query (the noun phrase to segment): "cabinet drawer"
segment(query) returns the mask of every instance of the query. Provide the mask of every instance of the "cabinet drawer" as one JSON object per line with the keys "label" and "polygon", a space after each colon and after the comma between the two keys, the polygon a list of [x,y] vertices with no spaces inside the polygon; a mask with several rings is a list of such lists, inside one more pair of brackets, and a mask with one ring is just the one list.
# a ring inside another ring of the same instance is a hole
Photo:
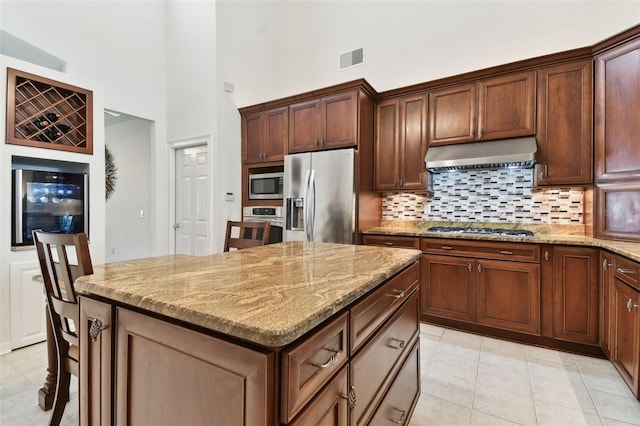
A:
{"label": "cabinet drawer", "polygon": [[389,281],[350,309],[351,314],[350,329],[350,334],[351,338],[350,342],[351,354],[353,354],[364,342],[409,296],[412,290],[418,285],[419,275],[419,264],[416,263]]}
{"label": "cabinet drawer", "polygon": [[418,344],[415,344],[413,349],[407,358],[386,395],[374,415],[369,424],[374,425],[405,424],[409,419],[418,397],[420,390],[419,357]]}
{"label": "cabinet drawer", "polygon": [[347,361],[347,347],[348,315],[346,312],[295,347],[282,353],[282,369],[281,422],[288,423],[316,393]]}
{"label": "cabinet drawer", "polygon": [[407,248],[420,249],[420,239],[416,237],[384,236],[385,235],[363,235],[363,244],[367,245],[393,247]]}
{"label": "cabinet drawer", "polygon": [[341,425],[346,426],[348,423],[348,400],[342,396],[348,394],[348,367],[345,366],[341,372],[336,375],[331,381],[291,424],[292,426],[319,425]]}
{"label": "cabinet drawer", "polygon": [[614,272],[614,276],[625,282],[636,289],[640,290],[640,265],[636,262],[626,258],[616,255],[614,261],[615,268]]}
{"label": "cabinet drawer", "polygon": [[539,262],[540,254],[539,246],[534,244],[520,243],[512,243],[476,241],[451,239],[431,239],[423,238],[421,242],[421,249],[424,253],[453,255],[480,258],[489,259],[513,260],[535,262]]}
{"label": "cabinet drawer", "polygon": [[418,292],[414,292],[404,305],[393,316],[387,323],[351,362],[351,383],[355,390],[357,403],[352,413],[352,425],[359,424],[366,424],[382,396],[379,391],[387,388],[398,370],[402,360],[418,338]]}

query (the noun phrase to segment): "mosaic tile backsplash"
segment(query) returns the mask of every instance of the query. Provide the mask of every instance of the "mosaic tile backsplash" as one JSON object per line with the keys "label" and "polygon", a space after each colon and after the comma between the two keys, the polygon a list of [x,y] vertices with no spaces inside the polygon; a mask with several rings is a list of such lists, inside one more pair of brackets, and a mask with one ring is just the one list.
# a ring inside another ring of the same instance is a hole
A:
{"label": "mosaic tile backsplash", "polygon": [[576,188],[533,189],[533,169],[475,169],[451,171],[433,175],[433,195],[422,193],[383,193],[383,220],[418,220],[480,222],[533,223],[554,224],[583,224],[583,203],[584,195],[582,189]]}

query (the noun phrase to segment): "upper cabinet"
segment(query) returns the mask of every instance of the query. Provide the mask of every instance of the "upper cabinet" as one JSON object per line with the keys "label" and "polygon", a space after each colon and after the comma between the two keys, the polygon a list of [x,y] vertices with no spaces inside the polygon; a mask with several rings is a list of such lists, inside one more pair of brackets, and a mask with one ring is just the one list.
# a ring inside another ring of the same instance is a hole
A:
{"label": "upper cabinet", "polygon": [[89,154],[93,154],[93,95],[91,91],[28,73],[9,68],[7,68],[7,109],[6,142],[12,144]]}
{"label": "upper cabinet", "polygon": [[636,39],[604,52],[595,57],[595,142],[596,149],[595,166],[595,182],[640,179],[640,38]]}
{"label": "upper cabinet", "polygon": [[356,89],[348,92],[305,101],[289,105],[289,152],[303,152],[316,150],[349,147],[357,147],[358,129],[358,103],[359,93]]}
{"label": "upper cabinet", "polygon": [[288,141],[288,107],[280,107],[268,110],[250,113],[242,116],[242,137],[243,159],[243,163],[257,163],[275,161],[282,161],[286,153],[286,149]]}
{"label": "upper cabinet", "polygon": [[381,101],[377,104],[376,111],[375,163],[374,167],[375,183],[375,190],[382,191],[415,190],[427,190],[427,172],[425,168],[424,161],[427,146],[426,141],[427,101],[425,94],[419,94]]}
{"label": "upper cabinet", "polygon": [[429,127],[428,140],[430,146],[490,140],[531,135],[535,133],[535,117],[536,75],[535,70],[502,75],[473,82],[429,91]]}
{"label": "upper cabinet", "polygon": [[593,77],[591,60],[584,60],[539,69],[538,74],[537,103],[537,129],[536,136],[538,147],[535,178],[537,185],[576,185],[592,183],[592,157],[593,153],[592,132]]}

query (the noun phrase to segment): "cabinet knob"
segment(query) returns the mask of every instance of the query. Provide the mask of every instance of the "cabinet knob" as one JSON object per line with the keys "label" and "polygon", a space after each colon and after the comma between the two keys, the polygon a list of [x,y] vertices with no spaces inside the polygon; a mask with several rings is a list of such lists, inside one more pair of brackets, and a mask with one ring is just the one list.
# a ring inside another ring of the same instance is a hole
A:
{"label": "cabinet knob", "polygon": [[91,325],[89,331],[90,336],[92,342],[96,342],[100,333],[104,330],[108,328],[108,326],[102,324],[102,323],[99,319],[94,318],[90,319],[91,323]]}
{"label": "cabinet knob", "polygon": [[626,306],[628,311],[631,312],[633,308],[638,308],[638,305],[633,303],[633,300],[630,298],[627,303]]}
{"label": "cabinet knob", "polygon": [[468,271],[471,272],[472,272],[472,265],[471,261],[468,265]]}
{"label": "cabinet knob", "polygon": [[482,272],[482,268],[481,264],[478,263],[477,268],[478,272]]}
{"label": "cabinet knob", "polygon": [[607,260],[608,259],[604,259],[603,262],[603,270],[607,270],[609,265],[610,265]]}
{"label": "cabinet knob", "polygon": [[400,179],[399,183],[400,187],[403,187],[403,179]]}
{"label": "cabinet knob", "polygon": [[406,414],[405,410],[403,410],[393,407],[391,407],[392,409],[393,410],[401,414],[399,419],[392,418],[388,419],[395,423],[400,424],[404,424],[406,420]]}
{"label": "cabinet knob", "polygon": [[347,394],[343,394],[340,396],[344,399],[346,399],[349,407],[350,411],[353,411],[355,407],[357,402],[356,397],[355,386],[352,385],[348,393]]}
{"label": "cabinet knob", "polygon": [[547,262],[550,258],[550,256],[549,251],[545,251],[544,256],[544,257]]}

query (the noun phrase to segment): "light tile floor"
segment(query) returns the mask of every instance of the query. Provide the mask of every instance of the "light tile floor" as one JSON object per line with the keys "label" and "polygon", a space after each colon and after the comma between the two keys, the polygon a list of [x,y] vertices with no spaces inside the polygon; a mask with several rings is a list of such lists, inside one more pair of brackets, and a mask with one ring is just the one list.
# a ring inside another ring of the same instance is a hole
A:
{"label": "light tile floor", "polygon": [[[551,425],[556,426],[602,425],[609,426],[640,425],[640,405],[609,361],[587,357],[475,335],[421,323],[420,346],[422,392],[410,424],[416,426],[430,425],[451,426]],[[0,426],[43,425],[48,422],[50,412],[43,412],[37,404],[37,390],[42,386],[46,364],[46,345],[42,343],[18,350],[0,357]],[[71,400],[67,405],[62,425],[78,425],[78,403],[77,380],[72,378]]]}

